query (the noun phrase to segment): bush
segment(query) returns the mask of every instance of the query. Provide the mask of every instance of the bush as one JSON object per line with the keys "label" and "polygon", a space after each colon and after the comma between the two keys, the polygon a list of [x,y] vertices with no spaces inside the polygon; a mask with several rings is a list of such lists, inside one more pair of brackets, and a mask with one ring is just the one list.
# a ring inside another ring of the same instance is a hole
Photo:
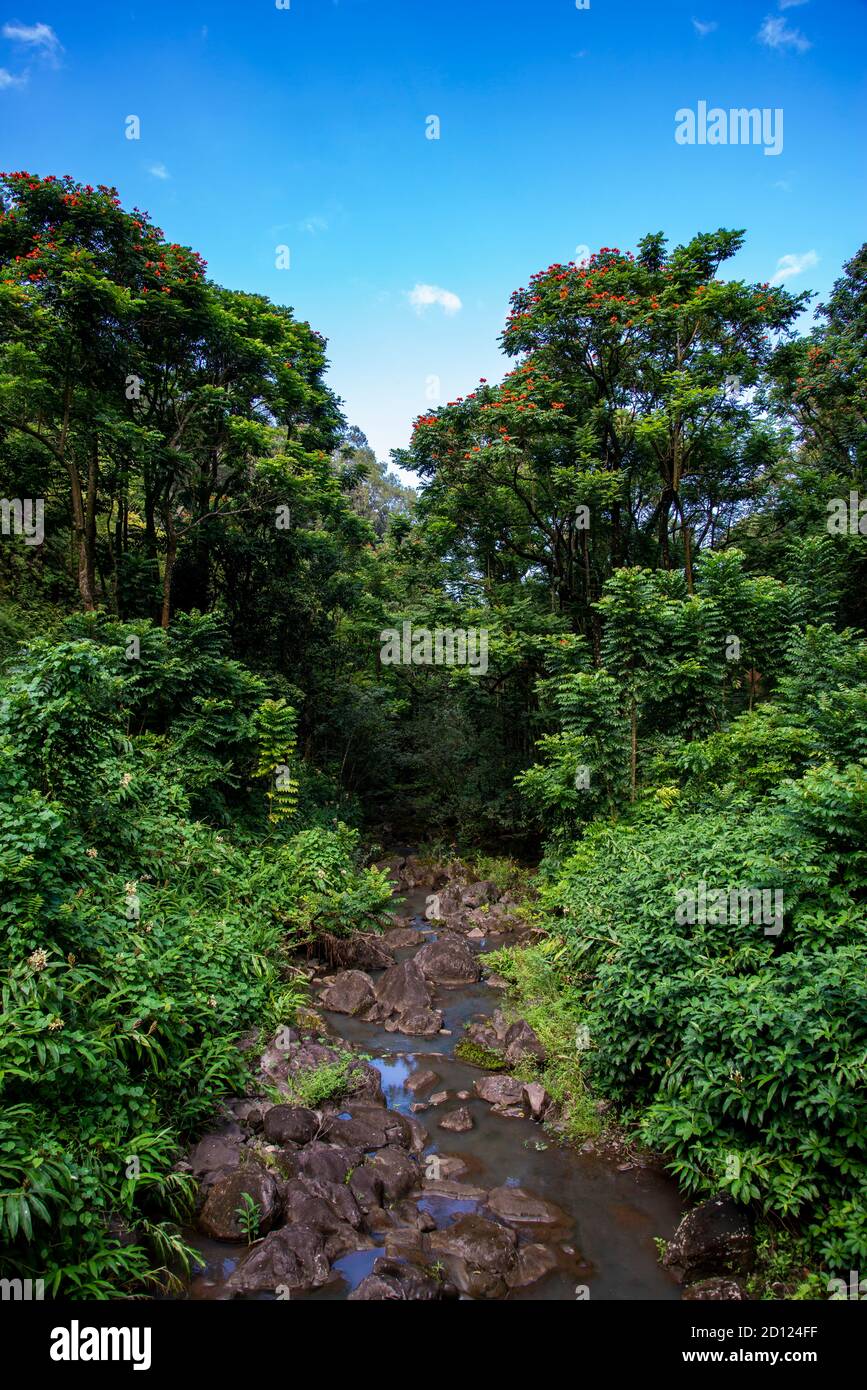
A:
{"label": "bush", "polygon": [[[168,638],[141,624],[142,652],[153,653],[156,670],[123,663],[107,623],[85,621],[86,635],[33,643],[0,686],[0,959],[3,973],[0,1054],[3,1118],[0,1133],[0,1269],[44,1279],[50,1292],[99,1298],[147,1282],[169,1282],[188,1255],[175,1224],[190,1204],[190,1181],[172,1169],[185,1144],[210,1117],[221,1094],[244,1089],[248,1070],[236,1040],[243,1031],[287,1022],[306,995],[288,952],[320,929],[339,930],[377,922],[391,891],[382,874],[361,868],[357,833],[341,825],[330,830],[268,824],[266,798],[255,788],[258,818],[249,802],[238,826],[227,830],[194,817],[193,805],[210,804],[221,817],[256,763],[247,717],[261,699],[260,682],[220,656],[212,626],[192,624]],[[205,663],[214,703],[198,699],[192,674]],[[240,697],[222,702],[220,680]]]}

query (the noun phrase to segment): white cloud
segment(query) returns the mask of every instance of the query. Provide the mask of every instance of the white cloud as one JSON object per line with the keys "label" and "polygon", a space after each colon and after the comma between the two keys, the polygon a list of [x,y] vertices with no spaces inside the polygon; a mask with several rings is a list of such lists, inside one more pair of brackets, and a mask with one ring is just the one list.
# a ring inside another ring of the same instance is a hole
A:
{"label": "white cloud", "polygon": [[0,68],[0,90],[11,87],[24,86],[27,80],[26,75],[18,76],[14,75],[4,68]]}
{"label": "white cloud", "polygon": [[148,167],[148,171],[152,176],[165,181],[171,177],[166,167],[163,163],[159,162]]}
{"label": "white cloud", "polygon": [[699,36],[705,37],[718,29],[718,21],[703,21],[693,18],[692,21],[694,29]]}
{"label": "white cloud", "polygon": [[305,218],[300,224],[300,229],[312,235],[324,232],[328,230],[328,221],[323,217],[316,215]]}
{"label": "white cloud", "polygon": [[790,27],[784,19],[778,16],[771,16],[766,18],[758,34],[759,41],[770,48],[777,50],[793,49],[799,53],[804,53],[812,47],[812,43],[800,30]]}
{"label": "white cloud", "polygon": [[809,3],[809,0],[778,0],[778,8],[782,11]]}
{"label": "white cloud", "polygon": [[418,314],[423,313],[426,308],[436,304],[440,305],[446,315],[451,316],[460,311],[462,307],[462,302],[458,296],[452,292],[437,286],[425,284],[416,284],[408,296],[410,302]]}
{"label": "white cloud", "polygon": [[814,267],[819,263],[819,257],[814,249],[800,255],[796,254],[786,254],[779,259],[776,271],[770,282],[772,285],[781,284],[785,281],[801,274],[805,271]]}
{"label": "white cloud", "polygon": [[63,49],[55,32],[49,25],[39,22],[28,26],[18,21],[12,21],[4,24],[2,32],[4,37],[34,50],[56,63]]}

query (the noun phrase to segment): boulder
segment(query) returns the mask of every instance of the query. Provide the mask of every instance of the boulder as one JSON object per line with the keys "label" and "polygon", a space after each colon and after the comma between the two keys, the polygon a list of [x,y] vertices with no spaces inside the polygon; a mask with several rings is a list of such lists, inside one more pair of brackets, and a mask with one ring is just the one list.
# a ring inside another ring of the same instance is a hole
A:
{"label": "boulder", "polygon": [[517,1266],[517,1237],[514,1231],[474,1214],[460,1216],[448,1229],[432,1232],[428,1238],[432,1256],[442,1258],[448,1269],[452,1280],[460,1291],[477,1298],[503,1298],[507,1288],[506,1277],[514,1272]]}
{"label": "boulder", "polygon": [[363,971],[386,969],[394,962],[383,937],[368,933],[354,932],[347,936],[336,936],[330,933],[323,933],[317,940],[317,948],[325,956],[332,968],[338,968],[342,970],[352,969]]}
{"label": "boulder", "polygon": [[428,1156],[425,1160],[426,1171],[430,1172],[431,1176],[442,1180],[457,1179],[461,1178],[471,1171],[471,1165],[463,1156],[438,1153]]}
{"label": "boulder", "polygon": [[348,1148],[339,1148],[320,1141],[315,1141],[307,1146],[297,1154],[295,1160],[297,1173],[301,1177],[308,1177],[317,1181],[341,1183],[345,1181],[349,1172],[359,1165],[363,1160],[361,1153],[353,1154]]}
{"label": "boulder", "polygon": [[312,1192],[305,1182],[296,1180],[287,1184],[284,1193],[286,1223],[308,1227],[326,1236],[346,1237],[340,1242],[345,1245],[348,1239],[347,1249],[357,1248],[346,1234],[346,1230],[353,1231],[360,1229],[362,1222],[362,1216],[354,1197],[346,1184],[318,1184]]}
{"label": "boulder", "polygon": [[539,1244],[532,1244],[519,1248],[517,1266],[511,1273],[506,1275],[506,1282],[511,1289],[528,1287],[553,1272],[558,1263],[555,1253],[547,1247]]}
{"label": "boulder", "polygon": [[507,1185],[491,1190],[488,1200],[488,1206],[498,1219],[510,1225],[547,1225],[554,1226],[571,1224],[569,1218],[563,1210],[554,1204],[531,1193],[520,1187]]}
{"label": "boulder", "polygon": [[434,1037],[442,1030],[443,1016],[440,1011],[424,1007],[410,1007],[395,1018],[388,1020],[385,1025],[386,1031],[397,1032],[410,1036]]}
{"label": "boulder", "polygon": [[284,1290],[291,1292],[307,1291],[319,1287],[327,1282],[330,1276],[329,1262],[325,1249],[325,1240],[321,1232],[299,1225],[284,1227],[270,1234],[245,1257],[227,1281],[227,1289],[237,1294],[251,1295],[265,1293],[281,1296]]}
{"label": "boulder", "polygon": [[463,911],[462,891],[459,885],[452,884],[446,888],[430,895],[426,902],[425,917],[429,920],[439,921],[447,919]]}
{"label": "boulder", "polygon": [[[298,1180],[305,1190],[313,1197],[324,1201],[330,1208],[338,1220],[356,1229],[360,1229],[362,1225],[362,1211],[352,1190],[350,1177],[349,1182],[337,1183],[313,1179],[305,1177]],[[287,1193],[292,1185],[287,1186]]]}
{"label": "boulder", "polygon": [[496,1074],[482,1077],[474,1082],[474,1090],[479,1097],[493,1106],[504,1107],[522,1105],[524,1100],[525,1084],[516,1079],[508,1076]]}
{"label": "boulder", "polygon": [[474,1122],[469,1110],[465,1105],[448,1113],[439,1121],[438,1128],[457,1133],[467,1132],[474,1127]]}
{"label": "boulder", "polygon": [[540,1065],[544,1065],[546,1060],[545,1050],[531,1026],[524,1020],[519,1020],[509,1027],[505,1036],[505,1059],[512,1065],[517,1065],[530,1059]]}
{"label": "boulder", "polygon": [[366,1277],[350,1295],[348,1301],[433,1301],[442,1297],[442,1285],[425,1271],[398,1259],[381,1257],[374,1264],[372,1273]]}
{"label": "boulder", "polygon": [[486,1189],[472,1184],[443,1177],[439,1178],[426,1177],[424,1183],[424,1197],[454,1199],[466,1202],[474,1202],[480,1207],[486,1203],[488,1193]]}
{"label": "boulder", "polygon": [[319,1120],[314,1111],[299,1106],[277,1105],[268,1110],[264,1119],[263,1127],[266,1140],[272,1144],[283,1145],[291,1142],[303,1146],[314,1139],[319,1128]]}
{"label": "boulder", "polygon": [[414,958],[393,965],[385,972],[376,985],[376,999],[391,1013],[403,1014],[410,1010],[428,1010],[431,1000],[431,992]]}
{"label": "boulder", "polygon": [[367,1152],[389,1146],[410,1147],[412,1142],[412,1129],[410,1121],[398,1112],[381,1107],[354,1102],[340,1115],[327,1117],[323,1122],[323,1135],[329,1142]]}
{"label": "boulder", "polygon": [[405,1083],[405,1087],[411,1094],[416,1095],[420,1092],[427,1090],[432,1086],[436,1084],[439,1079],[438,1075],[433,1070],[427,1069],[420,1069],[412,1074]]}
{"label": "boulder", "polygon": [[436,940],[421,948],[413,959],[426,980],[445,985],[461,985],[478,981],[480,974],[479,962],[463,941],[453,938]]}
{"label": "boulder", "polygon": [[684,1283],[693,1284],[725,1274],[746,1274],[752,1269],[755,1256],[755,1244],[752,1220],[748,1211],[727,1196],[721,1194],[703,1203],[686,1214],[668,1245],[663,1261],[664,1266],[682,1269]]}
{"label": "boulder", "polygon": [[203,1206],[197,1218],[198,1227],[205,1234],[216,1240],[239,1242],[248,1238],[239,1221],[239,1208],[244,1208],[244,1196],[249,1196],[258,1208],[259,1220],[256,1235],[266,1235],[276,1221],[281,1209],[280,1193],[276,1180],[270,1173],[253,1164],[246,1164],[233,1172],[218,1178],[209,1189]]}
{"label": "boulder", "polygon": [[382,1206],[384,1198],[384,1189],[382,1179],[371,1166],[366,1164],[352,1172],[349,1178],[348,1186],[360,1210],[364,1215],[368,1215],[376,1209]]}
{"label": "boulder", "polygon": [[241,1153],[240,1138],[220,1133],[204,1135],[190,1155],[190,1165],[192,1173],[197,1177],[201,1178],[207,1175],[234,1169],[238,1167]]}
{"label": "boulder", "polygon": [[361,970],[350,969],[343,971],[336,976],[332,984],[325,989],[321,996],[321,1004],[324,1009],[352,1016],[363,1014],[377,1002],[372,978]]}
{"label": "boulder", "polygon": [[542,1120],[550,1107],[552,1098],[540,1083],[533,1082],[524,1085],[523,1090],[525,1101],[532,1119],[538,1122]]}
{"label": "boulder", "polygon": [[[422,945],[426,938],[423,932],[413,928],[395,928],[388,931],[383,940],[383,946],[392,953],[398,950]],[[389,965],[394,962],[390,960]]]}
{"label": "boulder", "polygon": [[273,1106],[273,1102],[268,1101],[263,1098],[239,1099],[230,1102],[228,1108],[241,1127],[253,1132],[260,1132],[263,1127],[264,1117]]}
{"label": "boulder", "polygon": [[366,1161],[365,1166],[370,1169],[381,1182],[385,1199],[390,1202],[398,1201],[420,1186],[421,1174],[418,1165],[402,1149],[389,1147],[380,1150],[371,1158]]}

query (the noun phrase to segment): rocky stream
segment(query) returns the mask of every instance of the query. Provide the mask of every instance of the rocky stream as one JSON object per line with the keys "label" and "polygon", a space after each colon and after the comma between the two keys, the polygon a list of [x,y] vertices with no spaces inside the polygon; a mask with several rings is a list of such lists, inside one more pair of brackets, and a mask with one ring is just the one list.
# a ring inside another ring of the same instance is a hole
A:
{"label": "rocky stream", "polygon": [[[392,925],[383,933],[330,939],[327,959],[312,966],[317,1016],[279,1032],[257,1060],[262,1093],[228,1101],[221,1125],[201,1139],[183,1166],[200,1182],[195,1230],[186,1233],[200,1254],[188,1296],[201,1299],[426,1300],[664,1300],[681,1298],[684,1266],[692,1280],[718,1274],[713,1262],[681,1258],[681,1277],[659,1259],[655,1237],[671,1241],[684,1213],[676,1187],[650,1159],[558,1139],[555,1107],[540,1083],[517,1080],[506,1070],[491,1071],[454,1056],[462,1038],[520,1070],[542,1047],[528,1024],[504,1011],[503,981],[484,972],[485,953],[520,938],[523,924],[493,885],[431,873],[413,856],[395,855],[387,864],[398,894]],[[688,1215],[671,1246],[724,1244],[727,1256],[742,1237],[728,1212],[708,1204],[700,1232]],[[298,1082],[341,1060],[352,1052],[345,1092],[340,1098],[297,1104]],[[742,1297],[732,1280],[713,1279],[686,1292],[688,1297]]]}

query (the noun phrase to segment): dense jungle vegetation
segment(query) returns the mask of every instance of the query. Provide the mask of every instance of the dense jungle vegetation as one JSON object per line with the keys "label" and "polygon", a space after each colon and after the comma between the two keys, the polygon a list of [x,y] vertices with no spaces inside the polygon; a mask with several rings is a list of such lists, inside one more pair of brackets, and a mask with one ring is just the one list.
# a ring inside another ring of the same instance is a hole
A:
{"label": "dense jungle vegetation", "polygon": [[[575,1022],[585,1082],[663,1153],[688,1193],[728,1191],[801,1241],[813,1266],[846,1272],[867,1262],[867,352],[867,245],[855,253],[806,332],[807,296],[725,277],[745,234],[721,229],[674,248],[655,232],[630,252],[604,247],[584,265],[549,265],[515,293],[501,341],[509,371],[419,418],[399,463],[422,479],[417,494],[377,460],[327,385],[326,340],[288,308],[211,282],[198,252],[169,241],[141,210],[125,211],[113,189],[16,172],[0,178],[0,873],[0,1018],[0,1273],[47,1276],[51,1289],[97,1297],[150,1285],[177,1266],[186,1183],[172,1165],[222,1090],[244,1086],[240,1034],[291,1020],[306,998],[293,954],[315,935],[377,925],[391,890],[372,860],[390,837],[541,862],[532,907],[540,944],[511,968]],[[382,664],[379,633],[403,624],[487,631],[489,668]],[[681,922],[676,892],[701,886],[782,893],[781,931],[712,910]],[[44,541],[16,532],[14,499],[44,499]]]}

